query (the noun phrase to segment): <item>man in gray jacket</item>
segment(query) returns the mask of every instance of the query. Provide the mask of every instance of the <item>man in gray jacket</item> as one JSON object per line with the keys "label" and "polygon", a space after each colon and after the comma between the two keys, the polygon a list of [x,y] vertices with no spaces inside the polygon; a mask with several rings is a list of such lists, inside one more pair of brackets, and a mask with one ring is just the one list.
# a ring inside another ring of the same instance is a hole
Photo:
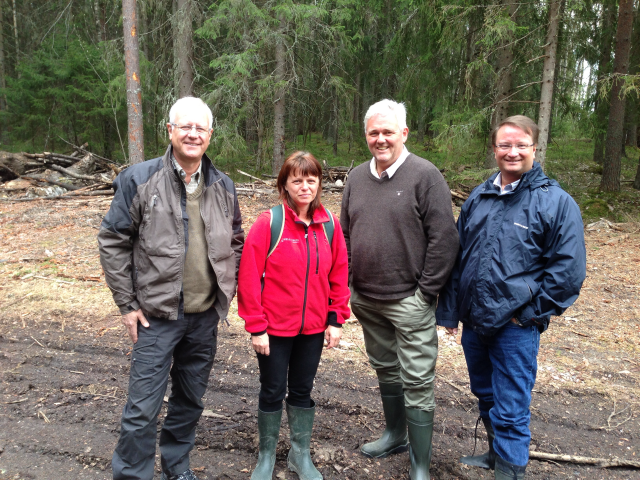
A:
{"label": "man in gray jacket", "polygon": [[362,447],[361,452],[370,457],[380,458],[406,450],[410,442],[410,479],[415,480],[428,480],[435,404],[433,385],[437,352],[437,339],[435,315],[436,297],[448,278],[458,251],[458,237],[452,213],[450,189],[439,170],[430,162],[408,152],[404,145],[408,136],[405,105],[384,99],[369,108],[364,119],[366,140],[373,158],[350,172],[343,196],[341,222],[349,254],[352,293],[351,308],[362,325],[367,353],[378,378],[386,424],[386,428],[381,438]]}
{"label": "man in gray jacket", "polygon": [[212,134],[212,112],[200,98],[184,97],[172,106],[167,127],[171,142],[164,156],[126,168],[114,181],[115,196],[98,235],[101,262],[107,283],[122,314],[122,320],[133,343],[128,399],[122,414],[120,437],[112,459],[113,478],[149,480],[154,477],[156,425],[170,374],[172,382],[167,414],[160,436],[162,480],[197,480],[189,465],[189,454],[195,443],[195,428],[203,409],[202,397],[206,389],[216,350],[217,325],[220,319],[225,319],[236,288],[237,274],[244,238],[238,201],[233,182],[214,167],[205,153]]}

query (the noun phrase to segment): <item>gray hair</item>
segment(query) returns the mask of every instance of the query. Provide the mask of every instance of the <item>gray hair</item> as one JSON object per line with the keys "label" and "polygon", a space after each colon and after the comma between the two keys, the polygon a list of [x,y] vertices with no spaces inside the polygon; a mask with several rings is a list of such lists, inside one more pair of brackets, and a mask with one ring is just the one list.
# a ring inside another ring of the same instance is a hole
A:
{"label": "gray hair", "polygon": [[406,109],[405,105],[388,99],[384,99],[370,106],[364,118],[364,128],[366,133],[367,122],[375,115],[387,115],[391,114],[394,115],[401,130],[402,129],[407,128],[406,117]]}
{"label": "gray hair", "polygon": [[196,110],[203,110],[207,114],[208,122],[208,127],[210,130],[213,126],[213,117],[212,112],[208,105],[204,101],[199,98],[188,96],[181,98],[174,103],[169,112],[169,119],[170,123],[175,123],[176,116],[179,111],[187,110],[191,109]]}

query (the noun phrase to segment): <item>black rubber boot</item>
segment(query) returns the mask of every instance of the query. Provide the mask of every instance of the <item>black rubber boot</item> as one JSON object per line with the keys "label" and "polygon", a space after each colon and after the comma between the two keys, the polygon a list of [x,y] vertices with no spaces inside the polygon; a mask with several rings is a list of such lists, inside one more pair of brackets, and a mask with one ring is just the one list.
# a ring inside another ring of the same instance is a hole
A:
{"label": "black rubber boot", "polygon": [[493,442],[495,438],[495,434],[492,427],[490,419],[481,418],[487,433],[489,449],[488,451],[481,455],[465,456],[460,459],[460,462],[467,465],[488,469],[494,469],[496,456],[493,445]]}
{"label": "black rubber boot", "polygon": [[275,412],[265,412],[258,410],[259,451],[258,462],[251,476],[251,480],[271,480],[276,458],[276,449],[278,441],[282,413],[282,409]]}
{"label": "black rubber boot", "polygon": [[496,455],[495,468],[495,480],[523,480],[525,477],[526,464],[525,466],[518,466],[510,463],[504,460],[500,457]]}
{"label": "black rubber boot", "polygon": [[410,480],[430,480],[429,470],[432,450],[433,422],[434,413],[412,408],[406,408],[406,415],[408,428],[410,460],[411,464],[409,474]]}
{"label": "black rubber boot", "polygon": [[286,406],[290,431],[291,448],[288,455],[288,468],[298,474],[299,480],[323,480],[323,477],[313,464],[310,454],[310,441],[314,419],[315,411],[315,402],[311,400],[311,408],[303,408],[292,406],[287,403]]}
{"label": "black rubber boot", "polygon": [[384,458],[391,454],[405,452],[408,447],[408,443],[407,428],[403,389],[402,384],[388,384],[380,383],[379,385],[386,424],[386,427],[380,439],[373,442],[367,443],[361,447],[361,451],[365,456],[373,458]]}

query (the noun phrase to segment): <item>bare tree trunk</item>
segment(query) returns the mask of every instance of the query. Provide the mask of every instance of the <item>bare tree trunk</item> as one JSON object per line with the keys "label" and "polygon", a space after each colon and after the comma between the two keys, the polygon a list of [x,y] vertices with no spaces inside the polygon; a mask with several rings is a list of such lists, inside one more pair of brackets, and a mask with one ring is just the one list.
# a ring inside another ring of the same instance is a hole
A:
{"label": "bare tree trunk", "polygon": [[334,93],[333,118],[334,122],[333,129],[334,133],[333,144],[333,153],[337,158],[338,152],[339,127],[339,104],[338,91],[337,87],[334,87]]}
{"label": "bare tree trunk", "polygon": [[259,170],[261,167],[264,156],[264,140],[265,132],[264,103],[260,98],[258,101],[258,111],[257,126],[256,131],[258,140],[256,157],[257,159],[256,169]]}
{"label": "bare tree trunk", "polygon": [[[629,93],[627,99],[626,146],[638,147],[638,128],[640,100],[640,95],[635,91]],[[636,16],[633,29],[633,34],[631,43],[630,62],[629,74],[633,75],[637,75],[640,70],[640,12],[636,12]]]}
{"label": "bare tree trunk", "polygon": [[621,96],[624,80],[618,76],[626,75],[628,71],[632,30],[634,17],[633,12],[634,0],[620,0],[619,4],[618,23],[616,35],[616,45],[613,72],[615,76],[611,91],[611,101],[605,151],[604,168],[600,187],[602,191],[620,191],[622,140],[625,111],[625,99]]}
{"label": "bare tree trunk", "polygon": [[286,27],[284,18],[280,18],[280,22],[279,33],[275,48],[275,60],[276,64],[275,71],[275,80],[278,84],[275,92],[274,113],[274,145],[272,169],[272,174],[277,176],[284,162],[285,150],[285,96],[286,92],[284,87],[286,52],[285,40],[284,36]]}
{"label": "bare tree trunk", "polygon": [[[3,14],[2,9],[2,1],[0,0],[0,86],[5,92],[6,86],[6,81],[4,46]],[[7,108],[7,103],[6,94],[3,94],[0,98],[0,111],[5,111]]]}
{"label": "bare tree trunk", "polygon": [[[498,72],[497,93],[495,101],[496,107],[492,115],[491,128],[493,129],[508,117],[509,100],[508,99],[511,88],[512,80],[513,47],[510,39],[505,39],[504,44],[498,51],[497,56],[497,68]],[[509,7],[509,15],[512,21],[515,22],[517,13],[518,3],[514,0],[502,0],[502,4]],[[490,138],[485,161],[485,168],[494,168],[496,165]]]}
{"label": "bare tree trunk", "polygon": [[136,0],[123,0],[123,15],[124,37],[126,84],[127,96],[129,163],[134,164],[144,162],[143,124],[141,92],[141,85],[139,63],[139,50],[137,30],[136,5]]}
{"label": "bare tree trunk", "polygon": [[544,65],[543,70],[538,123],[539,131],[538,146],[536,152],[536,159],[544,169],[550,123],[552,111],[551,111],[555,79],[555,69],[558,40],[559,27],[561,22],[560,10],[561,0],[556,0],[549,5],[549,23],[546,40]]}
{"label": "bare tree trunk", "polygon": [[[603,17],[603,25],[601,29],[601,55],[599,60],[598,75],[598,82],[602,81],[605,76],[609,74],[610,70],[612,39],[612,31],[615,20],[615,1],[609,0],[604,0],[603,5],[604,10]],[[609,102],[610,94],[603,98],[602,93],[602,86],[599,82],[597,89],[597,105],[595,110],[596,116],[596,128],[594,146],[594,154],[593,159],[595,163],[604,164],[604,148],[606,132],[605,128],[607,115],[609,108]]]}
{"label": "bare tree trunk", "polygon": [[174,62],[175,70],[174,75],[176,94],[177,98],[193,95],[193,75],[192,52],[192,39],[193,33],[192,22],[193,0],[177,0],[176,11],[174,18],[173,30],[174,52]]}
{"label": "bare tree trunk", "polygon": [[19,43],[17,23],[17,17],[16,0],[13,0],[13,22],[14,30],[15,52],[15,66],[17,73],[17,77],[20,78],[20,73],[18,69],[19,59],[20,54]]}

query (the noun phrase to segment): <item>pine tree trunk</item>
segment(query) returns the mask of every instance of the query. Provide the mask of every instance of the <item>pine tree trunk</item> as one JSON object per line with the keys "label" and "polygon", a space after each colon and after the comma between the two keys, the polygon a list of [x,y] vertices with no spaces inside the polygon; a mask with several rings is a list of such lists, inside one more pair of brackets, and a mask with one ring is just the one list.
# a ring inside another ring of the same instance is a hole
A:
{"label": "pine tree trunk", "polygon": [[[493,129],[508,117],[509,95],[511,89],[512,79],[513,45],[510,38],[504,40],[503,46],[497,51],[497,70],[498,74],[497,87],[497,93],[495,101],[496,107],[492,115],[491,128]],[[485,158],[485,169],[495,168],[496,164],[490,139],[487,149],[487,154]],[[502,0],[502,4],[509,7],[509,15],[512,21],[516,22],[516,17],[518,5],[515,0]]]}
{"label": "pine tree trunk", "polygon": [[124,39],[125,61],[128,123],[128,134],[129,164],[140,163],[144,161],[143,124],[140,71],[139,66],[139,50],[137,30],[136,5],[136,0],[123,0],[122,4],[123,12]]}
{"label": "pine tree trunk", "polygon": [[538,145],[536,153],[536,159],[544,169],[551,115],[551,111],[555,79],[555,68],[559,29],[561,21],[560,12],[561,0],[556,0],[549,4],[549,23],[546,40],[545,55],[543,70],[540,100],[540,106],[538,122],[539,132]]}
{"label": "pine tree trunk", "polygon": [[[628,94],[627,99],[627,125],[626,146],[638,147],[638,123],[640,119],[640,95],[634,91]],[[633,29],[633,34],[631,44],[629,75],[637,75],[640,70],[640,13],[636,12],[636,16]]]}
{"label": "pine tree trunk", "polygon": [[272,174],[277,176],[283,164],[285,156],[285,89],[283,84],[285,77],[285,60],[286,62],[285,39],[284,37],[286,24],[284,18],[281,18],[278,38],[276,42],[275,51],[275,60],[276,64],[275,71],[275,80],[278,84],[275,94],[274,109],[274,146],[272,168]]}
{"label": "pine tree trunk", "polygon": [[[615,2],[611,0],[605,0],[604,4],[603,23],[601,34],[601,44],[600,48],[601,54],[599,61],[598,74],[598,81],[601,81],[611,70],[611,58],[612,38],[613,34],[612,30],[615,22]],[[596,111],[594,151],[593,161],[599,164],[604,164],[604,150],[606,131],[606,121],[609,108],[609,101],[610,95],[602,96],[602,86],[599,82],[597,90],[598,97]]]}
{"label": "pine tree trunk", "polygon": [[[5,67],[4,42],[3,16],[2,5],[2,0],[0,0],[0,87],[4,92],[6,88]],[[5,93],[0,98],[0,111],[5,111],[7,107],[7,102]]]}
{"label": "pine tree trunk", "polygon": [[17,15],[16,0],[13,0],[12,4],[13,8],[13,23],[14,31],[15,53],[15,69],[17,73],[17,77],[20,78],[21,76],[20,72],[18,69],[19,59],[20,55],[19,42],[17,22]]}
{"label": "pine tree trunk", "polygon": [[639,161],[635,179],[633,184],[633,188],[639,190],[640,190],[640,159]]}
{"label": "pine tree trunk", "polygon": [[[620,191],[622,140],[625,111],[625,101],[621,94],[622,87],[624,83],[623,79],[616,77],[613,81],[611,92],[611,101],[605,149],[604,168],[600,188],[604,191]],[[634,0],[620,0],[619,4],[618,23],[616,35],[616,45],[613,75],[626,75],[628,71],[632,30],[634,17],[633,12]]]}
{"label": "pine tree trunk", "polygon": [[333,153],[336,158],[338,154],[339,120],[339,104],[338,91],[337,87],[334,87],[333,124]]}
{"label": "pine tree trunk", "polygon": [[192,53],[192,38],[193,34],[192,21],[193,0],[177,0],[176,7],[176,13],[174,17],[173,34],[175,75],[174,79],[175,83],[176,97],[180,98],[193,95],[193,76]]}

